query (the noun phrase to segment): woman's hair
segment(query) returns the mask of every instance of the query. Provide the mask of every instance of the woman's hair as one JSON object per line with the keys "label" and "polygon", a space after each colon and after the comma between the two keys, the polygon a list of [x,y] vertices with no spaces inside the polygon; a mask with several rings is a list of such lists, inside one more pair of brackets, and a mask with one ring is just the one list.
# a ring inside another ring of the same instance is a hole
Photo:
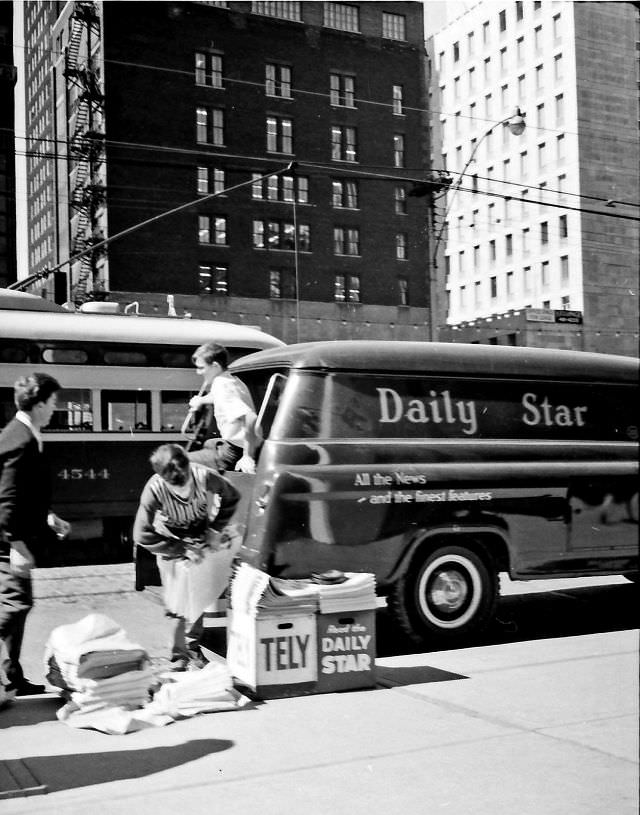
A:
{"label": "woman's hair", "polygon": [[216,362],[220,365],[223,370],[227,368],[229,363],[228,351],[225,347],[215,342],[209,342],[198,347],[194,352],[192,356],[192,362],[195,364],[198,359],[201,359],[205,364],[210,365]]}
{"label": "woman's hair", "polygon": [[150,458],[150,462],[154,471],[170,484],[177,486],[185,485],[190,465],[189,459],[183,447],[174,443],[168,443],[162,445],[155,450]]}
{"label": "woman's hair", "polygon": [[16,407],[20,410],[30,412],[37,403],[46,403],[52,394],[60,390],[60,385],[54,377],[44,373],[35,373],[30,375],[22,377],[14,383],[14,400]]}

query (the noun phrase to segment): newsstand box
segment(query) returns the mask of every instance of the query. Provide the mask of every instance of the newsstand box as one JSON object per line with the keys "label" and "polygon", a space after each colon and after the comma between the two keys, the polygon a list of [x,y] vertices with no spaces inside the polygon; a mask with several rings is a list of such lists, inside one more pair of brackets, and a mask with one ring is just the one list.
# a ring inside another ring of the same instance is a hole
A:
{"label": "newsstand box", "polygon": [[375,610],[357,610],[337,613],[320,613],[316,615],[317,626],[318,680],[315,692],[322,693],[375,686],[375,667],[376,645],[375,629],[376,615]]}
{"label": "newsstand box", "polygon": [[228,628],[227,664],[231,674],[238,683],[260,699],[301,695],[315,692],[318,676],[317,639],[316,617],[314,613],[295,614],[263,617],[245,614],[230,608]]}

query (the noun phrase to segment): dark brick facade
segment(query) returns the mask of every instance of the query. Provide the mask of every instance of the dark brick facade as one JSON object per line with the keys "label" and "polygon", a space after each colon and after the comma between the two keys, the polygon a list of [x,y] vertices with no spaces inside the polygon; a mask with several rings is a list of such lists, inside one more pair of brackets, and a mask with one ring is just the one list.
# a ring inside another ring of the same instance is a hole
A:
{"label": "dark brick facade", "polygon": [[[253,219],[293,221],[292,204],[253,200],[250,185],[161,219],[112,243],[109,249],[110,290],[144,297],[144,293],[174,293],[194,315],[233,319],[250,300],[263,321],[284,311],[295,321],[301,310],[314,315],[307,327],[296,326],[295,337],[309,338],[309,326],[327,316],[326,330],[341,323],[339,309],[349,323],[360,323],[364,307],[380,327],[409,323],[411,337],[426,339],[429,301],[427,213],[425,199],[408,198],[405,214],[395,214],[394,188],[402,182],[406,189],[427,173],[426,85],[421,3],[359,3],[360,34],[332,30],[322,25],[323,3],[302,3],[302,23],[249,14],[251,3],[229,3],[228,9],[195,3],[104,3],[105,99],[109,236],[113,236],[141,221],[197,198],[197,166],[224,168],[226,188],[249,181],[252,173],[268,173],[286,166],[292,158],[298,163],[296,173],[309,179],[309,204],[296,204],[295,220],[310,227],[311,248],[297,253],[300,303],[284,303],[270,298],[269,269],[295,274],[296,252],[252,248]],[[222,108],[225,121],[224,146],[215,147],[196,142],[196,108]],[[266,151],[266,116],[285,117],[293,121],[293,155],[275,155]],[[203,87],[194,82],[194,53],[220,53],[223,58],[224,88]],[[331,125],[358,128],[357,163],[331,161]],[[199,295],[198,267],[219,264],[228,266],[228,298]],[[265,63],[291,66],[292,99],[281,99],[265,95]],[[356,107],[332,107],[329,98],[329,73],[354,76]],[[198,215],[226,217],[226,246],[198,244]],[[353,178],[359,182],[359,207],[353,210],[332,208],[331,181]],[[337,273],[360,277],[361,304],[348,306],[334,303],[334,277]],[[355,258],[334,255],[333,227],[360,229],[360,253]],[[406,16],[407,42],[380,38],[382,11]],[[394,168],[394,134],[404,135],[405,168]],[[404,116],[392,114],[392,85],[403,85]],[[406,233],[408,240],[407,260],[396,259],[396,233]],[[408,282],[408,303],[401,306],[398,277]]]}

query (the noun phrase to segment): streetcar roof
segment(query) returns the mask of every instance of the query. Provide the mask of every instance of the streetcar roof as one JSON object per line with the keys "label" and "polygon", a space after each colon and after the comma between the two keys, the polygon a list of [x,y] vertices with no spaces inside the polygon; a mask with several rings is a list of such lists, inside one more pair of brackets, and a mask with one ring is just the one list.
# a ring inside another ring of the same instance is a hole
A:
{"label": "streetcar roof", "polygon": [[265,349],[284,345],[281,341],[257,328],[218,321],[181,318],[88,314],[68,312],[58,313],[32,312],[20,310],[5,310],[0,319],[0,338],[90,342],[134,343],[168,345],[197,345],[212,341],[226,345]]}
{"label": "streetcar roof", "polygon": [[251,354],[233,363],[233,372],[259,368],[288,367],[299,369],[364,371],[389,374],[402,373],[448,374],[456,376],[487,377],[502,377],[595,381],[599,380],[627,382],[636,382],[638,378],[638,359],[629,357],[565,350],[471,344],[404,341],[386,341],[341,340],[335,341],[301,343]]}
{"label": "streetcar roof", "polygon": [[0,288],[0,310],[11,309],[15,309],[29,311],[67,313],[63,307],[48,299],[30,293],[4,288]]}

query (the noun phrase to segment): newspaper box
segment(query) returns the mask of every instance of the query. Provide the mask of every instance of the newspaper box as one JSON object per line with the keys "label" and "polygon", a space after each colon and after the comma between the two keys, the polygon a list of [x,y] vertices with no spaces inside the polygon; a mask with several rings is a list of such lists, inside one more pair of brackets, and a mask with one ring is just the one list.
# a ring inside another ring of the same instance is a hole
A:
{"label": "newspaper box", "polygon": [[335,613],[318,613],[317,619],[318,667],[318,681],[315,692],[322,693],[375,686],[375,657],[376,653],[375,630],[375,611],[370,609]]}
{"label": "newspaper box", "polygon": [[275,698],[299,695],[315,692],[318,676],[316,620],[314,614],[307,613],[296,615],[260,617],[242,613],[232,609],[230,613],[228,636],[227,664],[231,674],[241,686],[246,687],[259,698]]}

